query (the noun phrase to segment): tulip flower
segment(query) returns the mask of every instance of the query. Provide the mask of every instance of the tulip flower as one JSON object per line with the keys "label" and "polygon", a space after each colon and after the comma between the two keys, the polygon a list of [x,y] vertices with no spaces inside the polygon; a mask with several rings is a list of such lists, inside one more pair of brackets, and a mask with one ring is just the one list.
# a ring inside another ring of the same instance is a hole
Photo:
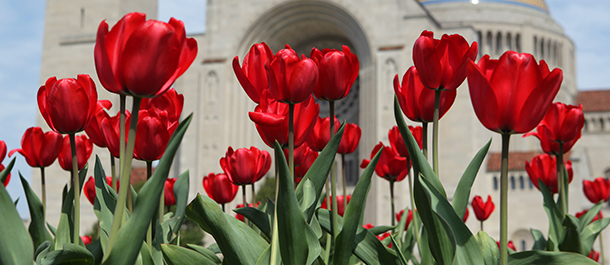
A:
{"label": "tulip flower", "polygon": [[[346,207],[345,205],[349,204],[349,203],[351,199],[351,195],[346,195],[347,199],[345,203],[344,202],[344,196],[338,195],[340,196],[337,196],[337,214],[343,217]],[[331,209],[328,208],[327,199],[329,197],[326,197],[322,203],[321,206],[322,209],[326,209],[332,210],[332,204],[330,208]]]}
{"label": "tulip flower", "polygon": [[[399,130],[398,126],[393,126],[390,130],[388,134],[388,138],[391,146],[393,150],[394,150],[402,157],[408,158],[409,154],[405,143]],[[412,126],[408,126],[411,133],[414,137],[421,150],[422,146],[423,130],[421,126],[414,127]]]}
{"label": "tulip flower", "polygon": [[318,68],[315,62],[305,56],[301,59],[295,51],[287,44],[284,49],[278,51],[271,61],[267,61],[265,65],[267,72],[269,91],[273,98],[280,102],[294,104],[302,102],[308,99],[318,81]]}
{"label": "tulip flower", "polygon": [[264,177],[269,170],[271,165],[271,156],[267,151],[259,149],[253,146],[249,149],[245,148],[240,148],[234,151],[232,147],[229,147],[224,158],[220,158],[220,164],[223,170],[231,182],[236,185],[243,185],[252,184]]}
{"label": "tulip flower", "polygon": [[469,216],[469,211],[467,207],[463,218],[463,219],[464,224],[467,220]]}
{"label": "tulip flower", "polygon": [[[256,125],[257,130],[262,139],[268,146],[273,147],[276,140],[284,147],[288,147],[289,125],[289,105],[285,104],[268,97],[268,91],[264,95],[260,105],[256,106],[254,112],[249,112],[249,117]],[[310,95],[309,99],[301,103],[294,105],[294,147],[296,148],[304,143],[315,125],[319,112],[319,105],[315,102],[314,97]]]}
{"label": "tulip flower", "polygon": [[25,132],[21,140],[21,148],[14,149],[9,152],[9,157],[13,155],[15,152],[19,152],[25,159],[29,166],[42,168],[50,166],[55,160],[62,150],[64,139],[62,135],[52,131],[44,133],[40,127],[30,127]]}
{"label": "tulip flower", "polygon": [[184,97],[182,94],[178,94],[174,88],[171,88],[159,97],[151,98],[145,98],[141,100],[140,110],[145,110],[154,109],[158,111],[166,111],[167,115],[170,122],[179,121],[180,116],[182,112],[184,103]]}
{"label": "tulip flower", "polygon": [[354,152],[358,146],[361,138],[361,128],[356,124],[346,123],[345,126],[343,135],[340,144],[338,148],[337,153],[342,155],[349,154]]}
{"label": "tulip flower", "polygon": [[476,59],[478,52],[478,44],[474,41],[471,47],[462,35],[456,34],[449,35],[445,34],[439,39],[433,39],[433,32],[424,30],[416,41],[413,47],[413,61],[420,74],[420,80],[425,87],[435,90],[453,90],[460,86],[466,77],[466,71],[468,63]]}
{"label": "tulip flower", "polygon": [[363,225],[363,228],[367,229],[367,230],[375,227],[370,223],[366,223],[368,224]]}
{"label": "tulip flower", "polygon": [[[6,156],[7,151],[7,147],[5,142],[1,140],[0,141],[0,162],[2,162]],[[5,180],[2,182],[4,187],[6,187],[8,184],[10,180],[10,173],[9,173]],[[0,164],[0,172],[4,170],[5,168],[6,167],[2,164]],[[12,154],[12,151],[11,152]]]}
{"label": "tulip flower", "polygon": [[592,181],[587,180],[583,180],[583,190],[586,197],[594,204],[599,202],[603,200],[605,203],[610,197],[610,180],[600,177]]}
{"label": "tulip flower", "polygon": [[473,199],[471,204],[477,219],[482,222],[488,219],[491,214],[494,210],[495,209],[495,205],[492,200],[490,195],[489,194],[486,203],[480,196],[476,195]]}
{"label": "tulip flower", "polygon": [[[551,193],[558,193],[557,179],[556,164],[556,158],[551,156],[547,154],[543,154],[537,156],[533,158],[531,162],[526,161],[525,167],[528,174],[533,184],[539,189],[538,179],[541,179],[546,186],[550,189]],[[564,164],[568,173],[569,181],[570,183],[573,178],[572,162],[568,160]]]}
{"label": "tulip flower", "polygon": [[80,237],[83,242],[83,243],[85,246],[90,244],[92,241],[92,236],[88,235],[84,236],[82,236]]}
{"label": "tulip flower", "polygon": [[110,117],[106,111],[112,107],[112,103],[108,100],[98,100],[93,116],[88,125],[85,129],[85,131],[92,143],[99,147],[103,148],[107,146],[102,130],[101,125],[102,120]]}
{"label": "tulip flower", "polygon": [[[306,141],[310,148],[315,151],[318,152],[322,151],[327,144],[330,140],[330,117],[326,117],[324,118],[318,117],[312,130],[312,131]],[[334,125],[333,127],[336,133],[341,124],[335,116],[334,121]]]}
{"label": "tulip flower", "polygon": [[[507,247],[509,248],[513,250],[513,251],[517,251],[512,240],[510,240],[509,242],[508,240]],[[498,246],[499,249],[500,247],[500,243],[501,242],[497,241],[496,242]]]}
{"label": "tulip flower", "polygon": [[96,70],[100,81],[107,90],[113,93],[143,97],[155,97],[164,93],[170,88],[177,78],[183,74],[195,59],[197,52],[197,42],[192,38],[186,38],[186,35],[183,22],[173,18],[167,23],[155,20],[146,20],[146,15],[142,13],[129,13],[119,20],[110,31],[107,23],[103,20],[98,28],[94,53]]}
{"label": "tulip flower", "polygon": [[89,122],[93,117],[97,108],[97,93],[94,82],[89,75],[82,74],[77,76],[77,79],[71,78],[66,78],[58,80],[54,77],[49,78],[46,82],[38,91],[38,103],[39,109],[44,119],[52,130],[62,134],[67,134],[76,133],[85,130]]}
{"label": "tulip flower", "polygon": [[[413,214],[412,210],[409,210],[408,212],[404,230],[406,231],[408,228],[413,218]],[[400,222],[403,214],[404,214],[404,210],[402,210],[398,213],[396,213],[396,218],[397,222]]]}
{"label": "tulip flower", "polygon": [[[113,157],[120,157],[120,116],[118,113],[117,115],[104,119],[101,123],[104,136],[109,151]],[[128,110],[125,113],[126,118],[125,119],[126,127],[128,127],[130,123],[131,119],[131,115]],[[125,134],[125,138],[127,138],[127,131]]]}
{"label": "tulip flower", "polygon": [[274,57],[273,53],[265,42],[254,44],[244,58],[242,67],[239,66],[238,56],[234,57],[232,65],[235,74],[242,87],[251,100],[258,104],[260,104],[263,91],[268,90],[269,88],[268,83],[267,70],[265,69],[265,65],[272,61]]}
{"label": "tulip flower", "polygon": [[[406,177],[409,167],[407,167],[406,158],[399,156],[392,148],[388,146],[384,146],[380,141],[374,148],[371,154],[371,160],[383,146],[383,150],[375,169],[376,174],[381,177],[389,181],[402,181]],[[360,165],[361,168],[366,168],[371,161],[365,158]]]}
{"label": "tulip flower", "polygon": [[[10,177],[10,172],[9,174],[6,178],[2,183],[4,187],[6,187],[10,181],[11,175]],[[0,164],[0,172],[4,170],[5,168],[6,167],[2,164]]]}
{"label": "tulip flower", "polygon": [[[257,208],[260,204],[260,202],[255,203],[257,204],[249,203],[251,204],[247,204],[247,207]],[[241,214],[237,214],[235,215],[236,219],[237,219],[243,222],[244,222],[244,218]],[[237,204],[236,207],[236,209],[243,208],[244,206],[244,204]]]}
{"label": "tulip flower", "polygon": [[164,189],[164,205],[167,206],[175,205],[176,204],[176,200],[175,198],[173,188],[174,190],[174,185],[177,179],[175,178],[169,178],[165,180]]}
{"label": "tulip flower", "polygon": [[319,73],[318,81],[314,88],[313,94],[320,100],[333,101],[341,99],[348,95],[352,86],[359,74],[359,62],[357,57],[347,46],[343,45],[341,51],[334,49],[324,49],[321,51],[316,48],[313,48],[309,57],[316,61]]}
{"label": "tulip flower", "polygon": [[224,204],[228,203],[234,200],[235,197],[238,190],[239,186],[235,185],[231,182],[226,174],[222,173],[216,174],[210,173],[203,178],[203,186],[208,196],[212,199],[218,203],[223,205],[223,212],[224,210]]}
{"label": "tulip flower", "polygon": [[[93,149],[93,145],[86,135],[80,135],[75,137],[76,141],[77,159],[77,166],[79,171],[84,167],[91,155]],[[70,144],[70,140],[67,136],[63,140],[63,146],[61,151],[58,157],[58,161],[62,169],[68,171],[72,171],[73,167],[72,160],[72,156]]]}
{"label": "tulip flower", "polygon": [[[85,183],[83,189],[83,191],[85,195],[92,205],[94,205],[96,194],[95,180],[93,177],[89,177],[87,181]],[[112,181],[112,177],[108,176],[106,176],[106,180],[108,185],[113,188]],[[119,185],[117,182],[117,190]]]}
{"label": "tulip flower", "polygon": [[[295,183],[299,184],[300,182],[319,155],[316,151],[312,150],[308,145],[304,144],[294,150],[295,177]],[[289,153],[289,149],[284,149],[284,154],[287,160],[288,160]]]}
{"label": "tulip flower", "polygon": [[152,108],[147,110],[140,110],[137,127],[134,152],[134,158],[146,161],[152,161],[160,159],[164,152],[171,136],[177,127],[178,125],[178,121],[171,121],[166,112]]}
{"label": "tulip flower", "polygon": [[[400,84],[398,75],[395,76],[393,84],[394,84],[394,90],[399,102],[402,111],[409,119],[415,122],[423,122],[421,123],[433,122],[434,107],[435,101],[435,92],[424,87],[420,80],[418,70],[413,66],[406,71]],[[439,118],[440,120],[451,107],[455,100],[457,93],[455,89],[453,90],[443,91],[440,93]]]}
{"label": "tulip flower", "polygon": [[[522,137],[526,137],[531,135],[537,137],[540,141],[542,149],[546,153],[558,155],[563,154],[571,150],[572,147],[581,136],[581,132],[584,125],[584,115],[582,111],[582,106],[567,105],[563,103],[558,102],[551,105],[541,122],[536,128],[536,131],[529,132]],[[561,151],[560,149],[560,145],[562,145]]]}
{"label": "tulip flower", "polygon": [[[591,223],[596,221],[599,220],[603,219],[603,216],[602,211],[598,211],[600,212],[592,219]],[[575,214],[576,219],[577,218],[579,218],[583,215],[588,212],[588,210],[584,210]]]}
{"label": "tulip flower", "polygon": [[596,262],[599,262],[600,254],[601,253],[592,249],[589,254],[588,257]]}

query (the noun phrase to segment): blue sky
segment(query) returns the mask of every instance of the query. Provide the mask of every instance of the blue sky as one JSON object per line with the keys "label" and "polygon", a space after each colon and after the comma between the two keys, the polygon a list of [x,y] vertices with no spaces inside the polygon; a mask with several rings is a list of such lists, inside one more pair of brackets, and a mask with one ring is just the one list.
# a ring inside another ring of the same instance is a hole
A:
{"label": "blue sky", "polygon": [[[9,150],[19,147],[23,132],[29,127],[34,126],[38,110],[36,100],[36,93],[42,82],[39,78],[44,21],[45,1],[39,0],[23,0],[19,1],[3,0],[0,4],[0,139],[6,142]],[[578,85],[581,90],[610,88],[610,16],[610,1],[600,0],[546,0],[552,16],[564,29],[567,35],[571,37],[576,47],[577,71]],[[184,21],[188,32],[199,33],[205,30],[205,18],[198,15],[205,6],[205,0],[159,0],[159,19],[165,21],[173,16]],[[16,167],[13,171],[13,179],[9,185],[9,191],[13,199],[22,196],[21,186],[17,178],[18,169],[29,179],[31,170],[20,155],[17,155]],[[20,199],[20,211],[26,210],[25,199]],[[3,164],[7,164],[9,159],[5,158]]]}

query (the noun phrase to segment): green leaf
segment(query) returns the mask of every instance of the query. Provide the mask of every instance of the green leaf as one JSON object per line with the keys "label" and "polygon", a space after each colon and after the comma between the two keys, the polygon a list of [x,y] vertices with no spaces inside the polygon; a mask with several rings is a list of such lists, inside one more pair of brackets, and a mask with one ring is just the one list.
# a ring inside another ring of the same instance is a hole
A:
{"label": "green leaf", "polygon": [[57,250],[61,249],[64,245],[65,244],[71,243],[72,236],[71,235],[71,230],[70,223],[68,218],[68,214],[62,213],[60,217],[60,221],[59,221],[57,233],[54,239],[53,245],[50,250]]}
{"label": "green leaf", "polygon": [[[67,184],[64,190],[64,194],[62,204],[62,214],[66,214],[68,223],[69,231],[70,235],[74,233],[74,226],[73,221],[74,217],[74,213],[73,209],[74,205],[74,192],[72,188],[67,191]],[[88,163],[83,168],[79,173],[79,179],[80,187],[83,187],[83,185],[88,169]],[[80,190],[82,193],[82,188]]]}
{"label": "green leaf", "polygon": [[550,241],[551,242],[556,243],[552,246],[548,245],[547,246],[547,250],[557,250],[557,242],[560,242],[563,232],[563,217],[558,207],[553,198],[553,195],[545,184],[539,179],[538,181],[540,190],[543,196],[543,206],[548,217],[549,221],[549,228],[547,245]]}
{"label": "green leaf", "polygon": [[[0,264],[7,265],[11,265],[32,264],[34,251],[34,247],[30,237],[14,205],[12,200],[3,185],[0,185]],[[16,160],[14,157],[4,170],[0,174],[0,178],[5,177],[12,169]]]}
{"label": "green leaf", "polygon": [[398,100],[395,96],[394,103],[394,115],[400,132],[406,145],[413,166],[414,172],[420,172],[431,182],[435,189],[441,193],[446,198],[446,192],[440,180],[433,170],[421,151],[415,139],[411,133],[403,117],[399,105]]}
{"label": "green leaf", "polygon": [[265,240],[244,223],[234,217],[224,213],[218,204],[207,196],[205,197],[199,195],[186,207],[186,216],[200,225],[202,229],[213,236],[224,256],[225,260],[225,264],[250,264],[254,265],[256,261],[263,252],[269,245]]}
{"label": "green leaf", "polygon": [[[59,265],[94,264],[94,258],[92,254],[85,248],[79,245],[67,243],[62,246],[62,249],[53,251],[48,253],[42,260],[41,265]],[[31,261],[28,263],[27,264],[31,263]]]}
{"label": "green leaf", "polygon": [[284,262],[288,264],[305,264],[307,260],[308,252],[309,251],[306,231],[308,226],[299,206],[294,190],[294,183],[292,175],[288,166],[283,152],[283,148],[276,141],[275,146],[275,151],[276,165],[279,170],[278,191],[276,205],[276,216],[278,224],[279,244],[280,253]]}
{"label": "green leaf", "polygon": [[216,263],[207,258],[201,254],[193,250],[181,247],[174,245],[166,244],[162,244],[161,247],[163,254],[165,262],[169,265],[190,265],[194,264],[211,265],[216,265]]}
{"label": "green leaf", "polygon": [[525,251],[512,254],[508,256],[508,265],[529,265],[533,264],[540,265],[572,265],[576,264],[583,265],[589,264],[592,265],[599,264],[588,257],[579,254],[566,252],[558,252],[536,251]]}
{"label": "green leaf", "polygon": [[453,207],[460,218],[463,218],[467,207],[469,202],[470,194],[471,189],[481,165],[483,162],[491,144],[492,140],[490,139],[485,146],[480,149],[471,161],[462,176],[457,186],[453,197],[452,202]]}
{"label": "green leaf", "polygon": [[[320,200],[320,195],[326,182],[328,175],[330,171],[344,131],[345,124],[344,122],[331,139],[314,162],[295,190],[297,200],[301,200],[303,196],[303,189],[306,182],[304,180],[308,179],[312,182],[316,192],[316,201]],[[305,218],[308,224],[310,221],[315,212],[315,209],[307,211]]]}
{"label": "green leaf", "polygon": [[107,184],[106,175],[98,156],[96,156],[96,160],[94,168],[94,181],[96,192],[96,197],[94,201],[94,212],[99,221],[100,231],[99,230],[101,248],[104,253],[106,252],[106,248],[110,231],[111,231],[114,210],[116,206],[116,199],[118,196],[114,190]]}
{"label": "green leaf", "polygon": [[580,252],[581,254],[586,252],[585,256],[587,256],[592,248],[594,242],[597,237],[601,231],[607,227],[610,223],[610,218],[604,218],[591,223],[585,227],[580,234],[581,249]]}
{"label": "green leaf", "polygon": [[[155,263],[152,257],[151,252],[146,243],[144,242],[142,242],[142,244],[140,252],[140,257],[138,258],[141,258],[142,265],[155,265]],[[163,264],[162,259],[161,262],[158,264]]]}
{"label": "green leaf", "polygon": [[212,251],[204,247],[192,244],[187,244],[188,247],[198,252],[207,258],[215,263],[219,264],[222,263],[222,262],[218,256]]}
{"label": "green leaf", "polygon": [[269,215],[261,210],[251,207],[243,207],[232,210],[235,212],[242,215],[250,221],[260,229],[263,234],[269,238],[271,238],[271,229]]}
{"label": "green leaf", "polygon": [[[271,246],[268,246],[258,259],[256,263],[256,265],[269,265],[271,262],[270,257],[271,259]],[[278,256],[278,264],[282,264],[281,261],[281,256]]]}
{"label": "green leaf", "polygon": [[545,238],[541,231],[531,228],[533,229],[530,229],[532,236],[534,239],[534,244],[532,248],[532,250],[544,250],[547,243]]}
{"label": "green leaf", "polygon": [[499,250],[496,241],[483,231],[479,231],[476,236],[478,242],[480,246],[484,261],[486,265],[495,265],[499,264]]}
{"label": "green leaf", "polygon": [[[369,231],[375,235],[378,235],[386,232],[390,230],[396,228],[393,226],[378,226],[368,229]],[[351,199],[350,202],[351,204]]]}
{"label": "green leaf", "polygon": [[10,174],[11,171],[14,165],[16,158],[13,158],[9,163],[5,169],[0,172],[0,182],[2,182],[3,183]]}
{"label": "green leaf", "polygon": [[356,244],[355,239],[358,228],[362,228],[361,220],[363,219],[366,201],[370,187],[371,179],[382,152],[383,147],[373,158],[364,171],[356,186],[352,195],[352,198],[345,211],[344,216],[343,228],[339,233],[336,240],[335,248],[335,252],[332,258],[333,264],[344,264],[348,263]]}
{"label": "green leaf", "polygon": [[[301,199],[299,201],[300,208],[304,215],[309,215],[309,212],[314,212],[317,205],[317,196],[315,188],[312,181],[309,179],[304,179],[306,180],[301,180],[306,182],[303,186],[303,195]],[[308,220],[309,224],[310,220]]]}
{"label": "green leaf", "polygon": [[28,182],[23,177],[19,171],[21,183],[25,193],[29,209],[30,215],[30,219],[31,221],[28,230],[32,239],[34,246],[38,246],[44,242],[53,240],[53,238],[47,229],[45,224],[46,224],[45,218],[44,207],[43,205],[35,193],[31,188]]}
{"label": "green leaf", "polygon": [[189,187],[190,180],[189,174],[189,170],[188,170],[179,176],[174,185],[173,191],[175,196],[176,202],[176,212],[174,218],[170,220],[171,229],[176,235],[184,221],[185,215],[185,209],[188,203]]}
{"label": "green leaf", "polygon": [[86,249],[93,255],[95,262],[95,264],[101,264],[101,262],[103,258],[103,252],[101,244],[101,241],[98,239],[85,246]]}
{"label": "green leaf", "polygon": [[579,253],[585,255],[589,254],[590,250],[585,253],[581,252],[581,245],[579,231],[579,223],[578,219],[571,215],[567,215],[563,222],[564,230],[563,235],[562,233],[562,238],[558,246],[558,248],[562,251]]}
{"label": "green leaf", "polygon": [[181,122],[176,130],[171,137],[165,152],[152,176],[143,186],[134,202],[133,213],[124,225],[120,228],[114,248],[118,251],[108,250],[103,264],[110,265],[130,265],[134,263],[138,257],[143,242],[150,222],[159,206],[159,199],[164,189],[164,185],[170,170],[175,154],[192,118],[192,113],[185,120]]}
{"label": "green leaf", "polygon": [[373,265],[403,265],[394,250],[390,249],[383,245],[379,239],[372,233],[366,229],[360,227],[358,231],[354,240],[357,242],[354,252],[355,255],[366,264]]}
{"label": "green leaf", "polygon": [[604,202],[600,201],[587,211],[586,213],[579,217],[579,226],[581,230],[580,232],[589,224],[590,224],[595,217],[599,212]]}

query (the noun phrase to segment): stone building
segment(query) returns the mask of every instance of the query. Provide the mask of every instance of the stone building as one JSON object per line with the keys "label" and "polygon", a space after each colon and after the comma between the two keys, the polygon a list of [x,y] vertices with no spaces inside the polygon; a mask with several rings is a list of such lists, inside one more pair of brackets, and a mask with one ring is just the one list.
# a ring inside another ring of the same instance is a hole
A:
{"label": "stone building", "polygon": [[[241,89],[231,67],[232,58],[238,55],[241,61],[252,44],[265,41],[275,53],[289,43],[298,53],[308,55],[311,48],[337,48],[348,45],[360,60],[360,76],[349,97],[338,102],[338,115],[340,119],[359,124],[363,130],[359,152],[347,160],[350,183],[356,182],[359,161],[368,157],[374,145],[381,140],[387,144],[387,132],[394,124],[392,79],[397,74],[401,77],[412,63],[412,45],[423,30],[432,30],[437,38],[444,34],[462,34],[469,42],[478,41],[480,58],[485,53],[496,59],[507,50],[530,53],[548,62],[549,66],[563,68],[564,80],[556,100],[571,104],[582,102],[587,110],[589,101],[581,101],[588,92],[577,93],[574,45],[551,16],[543,0],[351,0],[288,1],[284,0],[207,0],[206,32],[190,36],[197,40],[200,52],[192,66],[174,85],[185,97],[184,113],[196,113],[174,163],[174,176],[190,168],[191,174],[191,197],[204,192],[201,184],[203,176],[210,172],[221,172],[218,161],[229,147],[265,147],[247,113],[255,106]],[[51,76],[74,77],[81,72],[95,76],[93,50],[98,24],[105,19],[111,26],[127,12],[137,11],[147,13],[150,20],[157,15],[157,0],[140,0],[88,1],[76,3],[66,0],[54,0],[47,3],[41,82]],[[458,89],[458,95],[452,108],[440,122],[440,178],[451,197],[462,173],[475,153],[492,137],[493,142],[488,160],[481,170],[472,192],[473,196],[491,194],[495,202],[499,202],[499,192],[493,179],[499,176],[491,157],[500,151],[500,137],[483,127],[473,113],[466,83]],[[587,123],[582,139],[571,153],[576,175],[569,199],[573,209],[586,209],[587,204],[581,191],[581,181],[609,172],[605,145],[610,130],[609,107],[587,111]],[[542,198],[538,191],[530,188],[529,179],[522,166],[515,166],[511,172],[517,188],[510,191],[509,216],[509,235],[520,249],[531,246],[530,226],[546,232],[547,219],[542,208]],[[378,225],[391,223],[387,181],[375,177],[367,202],[366,221]],[[522,163],[541,149],[535,137],[523,138],[516,134],[511,141],[511,149]],[[69,178],[55,164],[49,175],[59,175],[49,186],[49,201],[59,201],[62,188]],[[410,205],[406,181],[396,185],[398,209]],[[486,224],[486,230],[492,237],[499,238],[499,213],[494,213]],[[56,222],[60,203],[52,203],[47,210],[51,222]],[[118,97],[107,93],[97,81],[100,98],[109,99],[118,104]],[[90,209],[85,209],[82,219],[83,225],[91,223],[95,218]],[[95,151],[109,168],[108,152],[96,147]],[[479,224],[473,216],[467,223],[476,232]],[[38,175],[34,171],[33,184],[38,185]],[[43,119],[39,117],[39,126],[46,126]],[[323,115],[327,108],[322,103],[321,110]],[[87,208],[88,202],[81,203]]]}

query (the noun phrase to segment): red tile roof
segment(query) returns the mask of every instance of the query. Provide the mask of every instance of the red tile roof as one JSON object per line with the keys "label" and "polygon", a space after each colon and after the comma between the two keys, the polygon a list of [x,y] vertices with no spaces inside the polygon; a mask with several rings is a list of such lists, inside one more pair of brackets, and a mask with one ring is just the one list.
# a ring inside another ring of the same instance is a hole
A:
{"label": "red tile roof", "polygon": [[610,111],[610,90],[593,90],[591,91],[583,91],[579,92],[576,100],[576,104],[580,104],[583,108],[583,112],[595,112]]}
{"label": "red tile roof", "polygon": [[[527,152],[509,152],[508,171],[525,171],[525,162],[530,161],[536,156],[543,153],[539,151],[531,151]],[[501,171],[501,153],[497,153],[489,153],[487,163],[487,172],[496,171]]]}

